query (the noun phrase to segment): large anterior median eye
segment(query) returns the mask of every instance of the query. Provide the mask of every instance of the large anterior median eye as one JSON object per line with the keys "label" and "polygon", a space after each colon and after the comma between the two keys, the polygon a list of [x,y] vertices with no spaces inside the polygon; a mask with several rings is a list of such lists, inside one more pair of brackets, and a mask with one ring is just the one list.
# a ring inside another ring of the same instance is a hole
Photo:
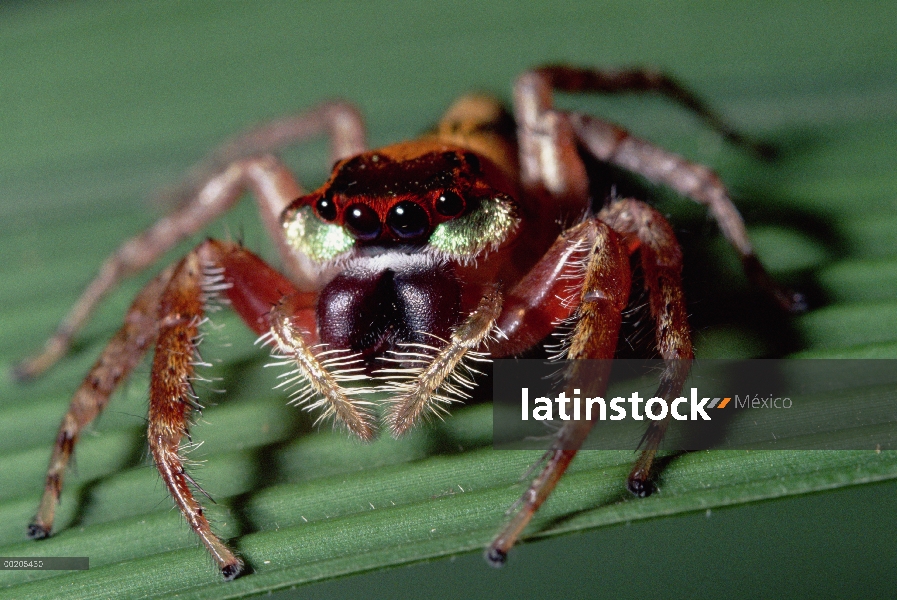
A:
{"label": "large anterior median eye", "polygon": [[381,224],[378,215],[373,209],[366,205],[362,204],[353,204],[346,208],[344,220],[347,226],[353,235],[358,239],[364,241],[368,241],[376,239],[379,235],[381,230]]}
{"label": "large anterior median eye", "polygon": [[387,215],[386,222],[390,230],[399,238],[403,240],[410,240],[421,237],[429,231],[429,219],[427,213],[421,206],[414,202],[410,201],[403,201],[392,207]]}

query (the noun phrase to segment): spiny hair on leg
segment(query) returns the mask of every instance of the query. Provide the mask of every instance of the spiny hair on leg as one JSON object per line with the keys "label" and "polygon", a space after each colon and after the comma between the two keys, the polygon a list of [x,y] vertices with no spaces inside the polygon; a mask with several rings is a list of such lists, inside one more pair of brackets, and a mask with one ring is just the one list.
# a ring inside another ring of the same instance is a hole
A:
{"label": "spiny hair on leg", "polygon": [[568,281],[572,282],[564,287],[562,296],[557,296],[563,306],[568,309],[576,306],[580,303],[583,290],[582,283],[585,279],[588,271],[588,267],[592,254],[592,247],[588,240],[580,239],[575,242],[568,259],[565,264],[561,274],[557,277],[561,281]]}
{"label": "spiny hair on leg", "polygon": [[555,343],[548,343],[544,344],[544,348],[548,354],[548,361],[561,361],[566,359],[568,355],[576,325],[580,317],[578,310],[568,317],[557,320],[553,323],[553,330],[551,337],[557,340]]}
{"label": "spiny hair on leg", "polygon": [[225,281],[225,268],[212,264],[203,264],[202,277],[200,284],[200,288],[202,292],[201,299],[206,311],[213,312],[218,311],[222,307],[230,304],[229,299],[221,293],[233,287],[233,283]]}
{"label": "spiny hair on leg", "polygon": [[559,276],[559,280],[571,282],[564,286],[561,294],[556,296],[562,307],[572,311],[569,317],[556,320],[553,324],[554,328],[552,336],[557,339],[556,343],[543,345],[549,356],[549,360],[562,360],[566,358],[568,353],[575,327],[580,317],[578,308],[583,299],[583,288],[582,283],[586,278],[592,253],[591,245],[587,239],[579,239],[574,244],[570,257]]}
{"label": "spiny hair on leg", "polygon": [[193,408],[201,412],[204,407],[200,402],[195,384],[200,384],[204,391],[215,393],[225,393],[224,389],[213,388],[210,384],[222,381],[222,377],[206,377],[200,373],[200,369],[214,367],[213,363],[204,359],[201,351],[201,347],[208,337],[209,329],[220,331],[224,327],[215,323],[207,316],[197,319],[196,327],[199,328],[199,332],[191,341],[193,355],[190,362],[192,374],[186,379],[186,387],[182,399]]}

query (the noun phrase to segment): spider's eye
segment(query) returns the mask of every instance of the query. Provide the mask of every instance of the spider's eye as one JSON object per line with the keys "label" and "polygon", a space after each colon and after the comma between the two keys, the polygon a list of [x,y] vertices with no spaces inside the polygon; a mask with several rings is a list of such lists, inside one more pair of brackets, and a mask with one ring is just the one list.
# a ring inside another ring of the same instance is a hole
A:
{"label": "spider's eye", "polygon": [[366,205],[362,204],[354,204],[347,208],[345,214],[345,222],[349,229],[358,240],[368,241],[375,239],[379,236],[381,229],[381,224],[378,215],[373,209]]}
{"label": "spider's eye", "polygon": [[387,215],[386,222],[391,231],[399,238],[403,240],[409,240],[423,236],[429,229],[429,219],[426,211],[417,203],[410,201],[403,201],[392,207]]}
{"label": "spider's eye", "polygon": [[458,215],[464,210],[464,201],[457,193],[450,191],[446,191],[436,200],[435,207],[437,212],[441,215],[448,217],[453,217]]}
{"label": "spider's eye", "polygon": [[337,214],[336,206],[332,199],[322,195],[315,204],[315,210],[320,218],[326,221],[332,221],[336,218]]}

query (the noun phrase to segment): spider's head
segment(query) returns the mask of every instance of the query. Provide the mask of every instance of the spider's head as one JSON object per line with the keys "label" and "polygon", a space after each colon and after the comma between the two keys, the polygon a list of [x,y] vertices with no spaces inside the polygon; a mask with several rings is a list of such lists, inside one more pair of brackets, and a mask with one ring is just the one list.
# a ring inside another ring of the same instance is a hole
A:
{"label": "spider's head", "polygon": [[460,263],[471,263],[484,253],[499,246],[509,238],[519,222],[513,198],[489,185],[483,174],[479,158],[473,153],[460,148],[428,143],[415,142],[395,145],[342,160],[335,165],[330,179],[319,189],[294,201],[283,213],[282,220],[288,243],[311,261],[323,266],[335,260],[382,251],[422,252]]}
{"label": "spider's head", "polygon": [[329,347],[349,349],[369,361],[409,344],[433,344],[433,337],[447,339],[467,308],[468,296],[478,301],[481,295],[479,286],[469,293],[455,266],[472,264],[511,238],[519,220],[514,200],[488,183],[477,155],[460,148],[426,141],[401,144],[351,157],[336,164],[329,180],[319,189],[294,201],[282,214],[286,240],[301,255],[303,268],[316,278],[320,293],[316,307],[319,339]]}

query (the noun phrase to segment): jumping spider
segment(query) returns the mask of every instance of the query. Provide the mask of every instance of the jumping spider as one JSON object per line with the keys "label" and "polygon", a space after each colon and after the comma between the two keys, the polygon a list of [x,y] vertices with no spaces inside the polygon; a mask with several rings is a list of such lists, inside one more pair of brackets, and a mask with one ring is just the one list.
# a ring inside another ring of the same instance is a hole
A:
{"label": "jumping spider", "polygon": [[[583,155],[634,172],[705,205],[741,258],[749,275],[788,309],[800,309],[801,297],[776,286],[756,259],[741,218],[720,180],[707,168],[689,162],[592,116],[553,109],[553,92],[654,92],[689,108],[730,141],[760,150],[709,111],[695,96],[664,75],[644,70],[612,71],[548,65],[525,73],[515,82],[513,118],[494,98],[464,95],[448,111],[434,131],[418,139],[368,151],[361,117],[352,106],[337,101],[251,130],[220,149],[179,188],[181,207],[120,247],[106,262],[41,353],[19,364],[16,375],[23,380],[40,374],[66,353],[72,339],[104,295],[126,277],[153,265],[163,253],[230,209],[247,188],[254,192],[265,227],[277,244],[286,274],[281,274],[237,243],[208,239],[147,283],[128,310],[123,324],[79,387],[61,424],[50,462],[43,497],[28,534],[34,539],[49,537],[66,467],[82,430],[104,409],[112,393],[153,345],[147,436],[152,457],[174,501],[228,580],[239,576],[244,564],[213,532],[193,491],[201,491],[184,468],[182,453],[191,412],[201,408],[192,386],[197,358],[196,344],[209,295],[220,294],[306,387],[298,400],[330,417],[364,441],[377,435],[369,391],[389,390],[383,426],[399,437],[430,411],[441,410],[471,384],[459,367],[466,358],[513,356],[536,346],[562,322],[573,323],[564,354],[568,358],[613,358],[631,284],[630,255],[638,253],[660,356],[671,365],[662,376],[658,397],[676,396],[693,355],[681,283],[681,252],[669,223],[655,210],[636,198],[612,198],[595,208],[590,197],[590,176]],[[500,565],[532,516],[555,487],[592,424],[565,425],[510,520],[486,551],[489,562]],[[329,135],[334,166],[329,181],[312,193],[305,192],[288,169],[270,152],[324,133]],[[652,423],[627,484],[635,494],[647,494],[651,465],[667,424]]]}

